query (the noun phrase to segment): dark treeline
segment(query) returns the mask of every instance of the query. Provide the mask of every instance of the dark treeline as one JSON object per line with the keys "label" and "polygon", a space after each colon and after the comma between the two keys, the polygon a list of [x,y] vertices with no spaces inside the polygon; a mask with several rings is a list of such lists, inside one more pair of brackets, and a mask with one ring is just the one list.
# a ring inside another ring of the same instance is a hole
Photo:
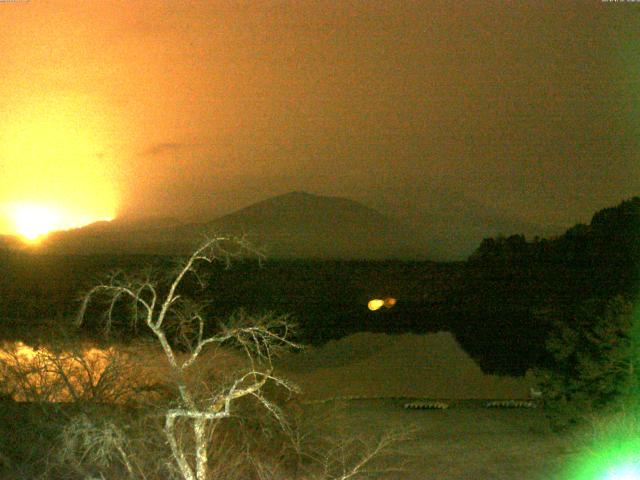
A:
{"label": "dark treeline", "polygon": [[[385,332],[390,333],[451,331],[469,354],[489,373],[522,374],[529,368],[544,361],[546,335],[554,321],[568,321],[574,310],[587,300],[622,294],[632,298],[637,285],[639,251],[640,199],[635,198],[595,214],[590,225],[577,225],[558,238],[528,241],[521,235],[484,240],[467,262],[338,261],[272,260],[261,265],[250,259],[239,261],[227,270],[221,265],[211,266],[205,291],[199,292],[196,284],[187,282],[184,294],[206,300],[211,316],[222,319],[241,307],[255,314],[266,311],[290,314],[300,325],[300,341],[317,345],[359,331]],[[78,307],[78,298],[82,291],[97,283],[106,272],[119,269],[129,271],[149,266],[163,272],[174,263],[167,257],[131,256],[71,256],[35,255],[6,250],[0,254],[0,334],[6,338],[35,328],[41,320],[70,321]],[[366,305],[371,298],[395,297],[398,303],[392,308],[371,312]]]}
{"label": "dark treeline", "polygon": [[[181,294],[204,300],[211,315],[222,319],[241,307],[254,314],[269,311],[291,315],[300,326],[300,339],[306,343],[318,344],[361,330],[397,332],[412,331],[436,331],[446,327],[446,307],[460,279],[462,264],[452,264],[425,262],[402,262],[273,260],[262,263],[248,259],[235,262],[229,269],[220,264],[208,267],[205,291],[200,291],[197,282],[186,280]],[[166,257],[126,256],[64,256],[5,253],[2,258],[2,278],[0,282],[0,318],[5,326],[0,325],[0,336],[11,336],[17,326],[34,327],[41,320],[56,319],[69,322],[77,310],[81,293],[104,279],[108,272],[117,270],[130,271],[150,266],[157,271],[165,271],[174,265],[174,260]],[[366,307],[370,299],[396,297],[399,302],[391,309],[372,312]]]}
{"label": "dark treeline", "polygon": [[[603,209],[594,215],[589,225],[580,224],[573,227],[557,238],[528,241],[521,235],[485,239],[467,262],[464,287],[465,297],[459,308],[461,314],[455,317],[458,324],[454,328],[460,342],[487,370],[502,370],[502,359],[490,353],[492,343],[497,343],[496,351],[516,360],[516,368],[545,361],[545,339],[553,322],[571,322],[578,309],[588,301],[609,299],[619,294],[635,302],[640,271],[640,198],[635,197],[615,207]],[[469,321],[463,322],[464,315]]]}
{"label": "dark treeline", "polygon": [[594,215],[589,225],[581,224],[576,225],[557,238],[547,239],[536,238],[528,243],[522,235],[485,239],[470,258],[470,262],[485,266],[489,265],[504,269],[539,268],[546,265],[550,268],[568,269],[575,281],[581,282],[577,293],[582,292],[582,296],[599,296],[619,293],[633,295],[638,284],[640,252],[640,197],[635,197],[615,207],[603,209]]}
{"label": "dark treeline", "polygon": [[[133,270],[158,261],[154,257],[98,255],[92,256],[40,255],[6,249],[0,251],[0,319],[13,326],[23,324],[27,326],[33,325],[40,320],[55,318],[60,319],[71,316],[78,306],[78,299],[81,293],[104,276],[106,272],[116,269]],[[3,333],[9,333],[7,328],[2,328]]]}

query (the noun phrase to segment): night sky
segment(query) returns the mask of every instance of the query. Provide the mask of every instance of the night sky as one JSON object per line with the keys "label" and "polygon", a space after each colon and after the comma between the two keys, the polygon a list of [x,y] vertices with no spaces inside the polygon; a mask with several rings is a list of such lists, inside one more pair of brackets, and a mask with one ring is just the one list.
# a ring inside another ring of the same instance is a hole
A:
{"label": "night sky", "polygon": [[187,219],[206,219],[291,190],[349,197],[386,213],[434,228],[470,233],[548,233],[588,220],[595,211],[640,193],[640,82],[640,2],[562,1],[270,1],[222,2],[99,1],[93,2],[33,0],[0,4],[0,232],[16,230],[15,205],[52,213],[51,228],[71,226],[120,215],[173,215]]}

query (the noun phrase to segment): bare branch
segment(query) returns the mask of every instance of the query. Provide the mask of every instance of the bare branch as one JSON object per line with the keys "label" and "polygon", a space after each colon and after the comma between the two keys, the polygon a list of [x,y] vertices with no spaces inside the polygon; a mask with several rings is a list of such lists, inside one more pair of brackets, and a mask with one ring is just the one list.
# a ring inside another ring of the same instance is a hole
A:
{"label": "bare branch", "polygon": [[[293,392],[296,387],[272,375],[272,358],[279,350],[299,347],[289,339],[293,328],[288,317],[270,314],[254,317],[240,311],[225,324],[219,325],[219,333],[205,338],[205,317],[203,305],[191,302],[186,298],[181,298],[180,287],[187,275],[193,275],[200,286],[204,287],[204,276],[198,270],[198,265],[221,261],[229,266],[232,259],[249,253],[262,261],[263,254],[252,248],[246,240],[223,236],[215,236],[208,239],[179,265],[170,280],[165,295],[148,272],[136,277],[130,277],[121,272],[112,273],[107,282],[94,287],[83,297],[76,321],[78,327],[83,324],[89,303],[95,296],[103,295],[110,299],[106,310],[105,333],[111,332],[115,308],[124,300],[131,300],[133,313],[130,325],[135,329],[141,316],[163,350],[179,393],[179,405],[165,411],[164,431],[175,462],[183,478],[187,480],[203,480],[207,478],[208,446],[205,431],[208,424],[230,416],[232,404],[241,397],[253,397],[285,428],[286,424],[282,411],[262,394],[262,389],[269,382]],[[210,344],[238,346],[246,353],[251,369],[235,379],[228,388],[204,401],[189,381],[187,370],[195,364],[205,348]],[[191,426],[196,450],[189,456],[184,450],[184,445],[177,439],[176,424],[181,419]],[[79,362],[79,368],[84,370],[94,394],[100,389],[101,378],[95,381],[91,375],[91,365],[86,362]],[[185,360],[180,362],[169,339],[175,338],[191,350]],[[195,452],[195,467],[191,462]]]}

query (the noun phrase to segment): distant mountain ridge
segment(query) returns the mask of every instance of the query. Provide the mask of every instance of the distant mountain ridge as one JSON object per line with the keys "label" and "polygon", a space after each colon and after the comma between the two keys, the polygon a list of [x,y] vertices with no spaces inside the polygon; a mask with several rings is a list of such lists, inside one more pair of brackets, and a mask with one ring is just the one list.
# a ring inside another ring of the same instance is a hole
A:
{"label": "distant mountain ridge", "polygon": [[611,262],[640,262],[640,197],[633,197],[614,207],[604,208],[593,215],[590,224],[577,224],[566,230],[564,234],[550,239],[536,239],[528,243],[523,235],[512,235],[508,237],[485,238],[470,259],[474,261],[488,261],[521,260],[533,257],[539,260],[556,262],[567,261],[575,263]]}
{"label": "distant mountain ridge", "polygon": [[208,222],[184,224],[169,218],[131,220],[123,219],[110,222],[99,222],[74,230],[52,233],[38,249],[53,253],[91,254],[104,253],[160,254],[172,255],[189,253],[200,240],[213,233],[243,235],[254,244],[265,248],[268,256],[272,258],[365,259],[426,259],[428,255],[427,246],[419,240],[411,226],[386,216],[358,202],[346,198],[324,196],[296,191],[263,200]]}
{"label": "distant mountain ridge", "polygon": [[[206,222],[186,223],[171,217],[122,217],[109,222],[102,221],[74,230],[53,232],[39,245],[26,248],[16,236],[0,235],[0,247],[11,249],[29,248],[37,252],[58,254],[126,254],[187,255],[208,235],[215,233],[242,235],[257,246],[264,247],[270,258],[334,259],[341,260],[359,259],[445,260],[457,259],[486,262],[537,258],[543,261],[559,262],[569,259],[580,262],[598,263],[596,259],[606,257],[615,262],[624,262],[632,255],[634,261],[640,261],[638,229],[640,222],[640,198],[635,197],[615,207],[605,208],[594,214],[590,225],[579,224],[565,230],[563,234],[538,238],[533,242],[527,242],[523,234],[528,225],[508,222],[499,230],[521,231],[516,235],[487,238],[482,232],[496,229],[463,216],[462,220],[453,214],[449,216],[399,219],[382,213],[348,198],[318,195],[296,191],[266,199]],[[474,237],[478,237],[475,250],[461,256],[460,244],[474,245]]]}
{"label": "distant mountain ridge", "polygon": [[322,223],[329,221],[336,223],[340,221],[371,222],[382,222],[386,220],[385,216],[376,211],[357,202],[346,198],[315,195],[304,192],[296,191],[270,198],[256,203],[215,220],[210,223],[219,223],[231,225],[235,223],[243,224],[250,221],[252,225],[264,225],[273,220],[277,220],[281,223],[297,225],[306,225],[317,222]]}
{"label": "distant mountain ridge", "polygon": [[594,214],[589,225],[578,224],[570,228],[562,235],[549,239],[536,239],[528,242],[523,235],[484,239],[473,255],[469,258],[470,263],[500,265],[510,268],[519,267],[529,268],[544,265],[554,265],[574,271],[580,271],[589,284],[582,289],[586,291],[598,291],[601,296],[604,290],[610,294],[636,292],[640,284],[640,197],[635,197],[621,202],[618,206],[602,209]]}
{"label": "distant mountain ridge", "polygon": [[179,226],[183,223],[175,217],[155,217],[143,217],[137,218],[127,217],[117,218],[111,221],[99,221],[86,225],[81,229],[85,232],[93,231],[96,232],[135,231],[139,231],[149,229],[158,229]]}
{"label": "distant mountain ridge", "polygon": [[407,258],[426,257],[425,246],[412,244],[409,227],[353,200],[344,198],[315,195],[302,192],[292,192],[262,201],[215,220],[206,225],[208,230],[247,235],[249,239],[265,246],[273,257],[356,259]]}

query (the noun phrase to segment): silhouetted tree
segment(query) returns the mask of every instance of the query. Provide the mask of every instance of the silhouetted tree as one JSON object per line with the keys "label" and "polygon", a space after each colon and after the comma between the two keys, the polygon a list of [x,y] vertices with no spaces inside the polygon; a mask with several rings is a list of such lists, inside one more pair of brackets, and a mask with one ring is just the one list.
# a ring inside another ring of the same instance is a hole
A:
{"label": "silhouetted tree", "polygon": [[547,343],[550,358],[545,367],[537,370],[544,396],[544,410],[558,429],[575,424],[589,415],[615,405],[622,400],[627,400],[638,391],[638,378],[640,366],[640,349],[639,326],[634,320],[632,303],[620,296],[607,300],[591,300],[580,307],[568,320],[557,321]]}

